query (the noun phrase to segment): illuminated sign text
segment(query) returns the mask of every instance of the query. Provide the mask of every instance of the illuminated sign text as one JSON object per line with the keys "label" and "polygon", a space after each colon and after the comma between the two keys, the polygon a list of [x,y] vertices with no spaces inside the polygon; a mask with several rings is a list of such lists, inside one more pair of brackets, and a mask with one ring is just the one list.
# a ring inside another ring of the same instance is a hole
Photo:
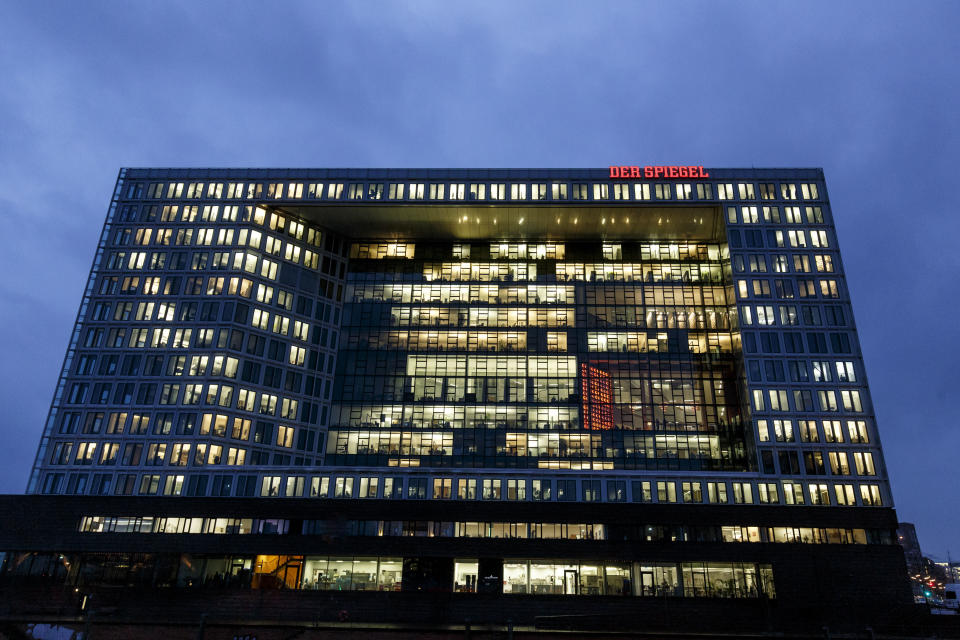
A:
{"label": "illuminated sign text", "polygon": [[665,178],[709,178],[709,174],[701,166],[610,166],[610,179],[617,179],[644,178],[648,179]]}

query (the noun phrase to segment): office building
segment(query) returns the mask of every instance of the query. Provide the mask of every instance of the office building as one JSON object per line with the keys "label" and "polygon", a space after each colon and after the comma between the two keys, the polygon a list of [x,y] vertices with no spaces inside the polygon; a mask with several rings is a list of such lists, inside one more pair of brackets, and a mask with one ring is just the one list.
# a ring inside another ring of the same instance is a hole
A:
{"label": "office building", "polygon": [[893,506],[823,173],[818,169],[721,169],[617,166],[592,169],[383,170],[123,169],[117,182],[26,495],[3,498],[4,519],[24,519],[0,537],[6,556],[0,580],[42,578],[91,591],[108,584],[154,589],[183,600],[193,587],[337,592],[361,599],[366,591],[455,598],[452,616],[480,598],[520,620],[534,611],[643,611],[668,599],[678,611],[704,611],[722,598],[726,611],[758,611],[761,602],[779,619],[804,619],[811,607],[835,608],[848,618],[861,610],[892,610],[909,599]]}

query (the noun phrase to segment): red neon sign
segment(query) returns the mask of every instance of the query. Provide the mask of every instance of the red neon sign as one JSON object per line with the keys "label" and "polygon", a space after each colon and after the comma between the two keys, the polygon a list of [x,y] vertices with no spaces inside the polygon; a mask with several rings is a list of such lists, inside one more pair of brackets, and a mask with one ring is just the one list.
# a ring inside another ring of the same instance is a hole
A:
{"label": "red neon sign", "polygon": [[624,166],[620,165],[616,166],[610,165],[609,170],[611,179],[619,179],[644,178],[648,179],[665,178],[709,178],[709,175],[702,166]]}

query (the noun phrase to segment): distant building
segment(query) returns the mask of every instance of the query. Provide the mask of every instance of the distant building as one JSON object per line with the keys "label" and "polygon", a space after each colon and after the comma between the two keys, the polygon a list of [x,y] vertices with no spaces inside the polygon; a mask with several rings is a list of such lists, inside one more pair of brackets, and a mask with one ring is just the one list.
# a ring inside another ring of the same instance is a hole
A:
{"label": "distant building", "polygon": [[920,573],[923,569],[923,557],[916,531],[914,524],[901,521],[898,525],[897,533],[899,542],[903,548],[907,567],[908,575],[914,576]]}
{"label": "distant building", "polygon": [[952,561],[950,562],[937,562],[936,564],[943,569],[946,583],[960,584],[960,562]]}

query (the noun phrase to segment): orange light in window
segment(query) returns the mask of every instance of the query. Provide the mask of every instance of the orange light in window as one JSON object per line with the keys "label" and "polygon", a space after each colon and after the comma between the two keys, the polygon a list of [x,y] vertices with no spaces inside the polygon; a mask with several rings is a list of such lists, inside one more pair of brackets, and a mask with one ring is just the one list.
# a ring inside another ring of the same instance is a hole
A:
{"label": "orange light in window", "polygon": [[581,363],[580,378],[581,376],[583,423],[585,428],[592,430],[613,430],[613,413],[612,404],[613,390],[612,379],[609,373],[586,363]]}

